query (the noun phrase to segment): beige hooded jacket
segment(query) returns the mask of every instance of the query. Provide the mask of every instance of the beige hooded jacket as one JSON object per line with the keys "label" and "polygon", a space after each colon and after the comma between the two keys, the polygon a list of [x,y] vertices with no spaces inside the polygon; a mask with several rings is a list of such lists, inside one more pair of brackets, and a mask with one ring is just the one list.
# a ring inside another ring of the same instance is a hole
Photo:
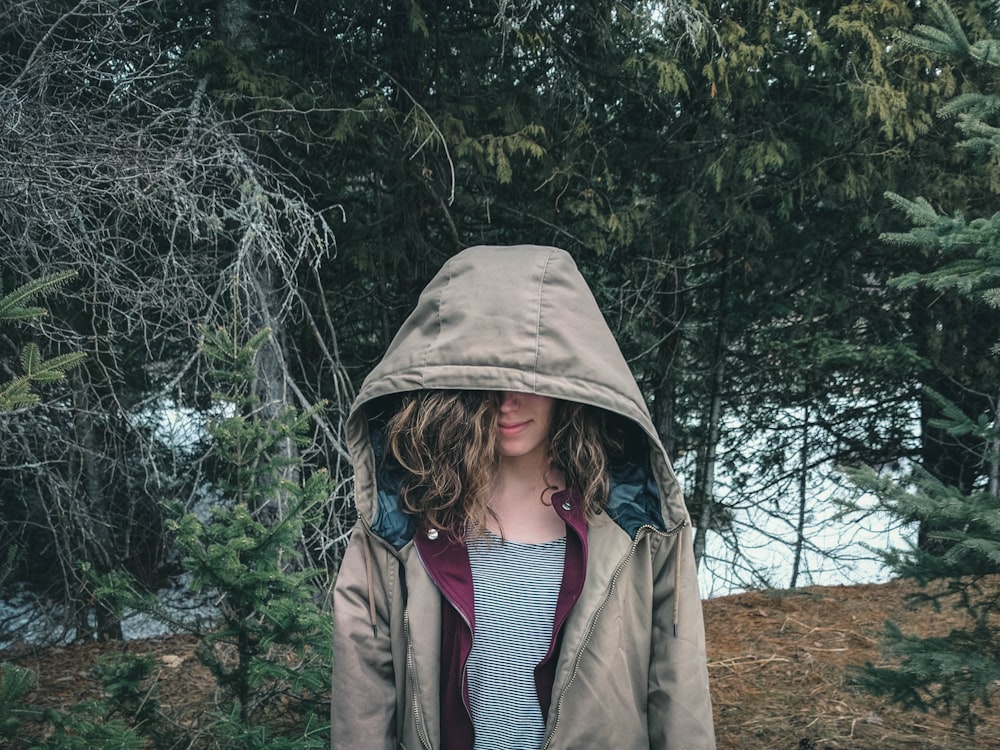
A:
{"label": "beige hooded jacket", "polygon": [[641,393],[582,276],[567,252],[547,246],[473,247],[451,258],[424,290],[414,310],[360,390],[348,423],[358,519],[334,589],[334,670],[332,700],[332,748],[432,750],[440,747],[439,688],[441,596],[414,550],[415,521],[398,510],[391,481],[379,476],[379,404],[401,392],[419,389],[476,389],[530,392],[592,405],[630,418],[649,448],[638,477],[632,465],[615,478],[607,512],[590,519],[585,587],[563,628],[545,740],[545,749],[710,750],[715,747],[702,618],[688,517],[678,483],[653,427]]}

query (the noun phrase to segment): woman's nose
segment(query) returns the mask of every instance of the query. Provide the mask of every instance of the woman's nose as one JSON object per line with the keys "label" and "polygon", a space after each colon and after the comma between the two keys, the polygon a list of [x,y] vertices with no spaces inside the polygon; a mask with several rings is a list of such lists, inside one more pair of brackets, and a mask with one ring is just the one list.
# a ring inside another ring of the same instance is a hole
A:
{"label": "woman's nose", "polygon": [[501,401],[500,406],[501,410],[508,411],[514,410],[518,407],[519,399],[519,395],[515,392],[505,391],[501,393]]}

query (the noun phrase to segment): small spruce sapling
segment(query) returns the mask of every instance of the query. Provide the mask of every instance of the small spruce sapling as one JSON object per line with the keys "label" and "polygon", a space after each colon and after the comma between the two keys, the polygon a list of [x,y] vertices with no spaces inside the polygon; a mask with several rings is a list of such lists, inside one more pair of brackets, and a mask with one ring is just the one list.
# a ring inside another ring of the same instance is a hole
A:
{"label": "small spruce sapling", "polygon": [[[220,388],[216,396],[221,415],[208,425],[221,486],[229,503],[215,509],[207,521],[188,513],[171,524],[184,569],[191,574],[194,589],[215,592],[222,616],[217,628],[201,634],[199,657],[234,701],[225,732],[243,736],[244,746],[268,746],[263,719],[274,719],[278,711],[295,714],[296,747],[321,746],[326,734],[324,699],[329,684],[332,619],[322,606],[323,596],[314,582],[321,572],[303,566],[300,546],[302,525],[314,523],[335,490],[325,469],[307,472],[297,452],[292,456],[286,449],[289,440],[301,447],[307,445],[311,414],[288,408],[277,413],[263,409],[254,392],[254,356],[269,336],[266,329],[241,344],[231,331],[206,332],[203,348]],[[273,515],[274,501],[280,498],[280,513]]]}

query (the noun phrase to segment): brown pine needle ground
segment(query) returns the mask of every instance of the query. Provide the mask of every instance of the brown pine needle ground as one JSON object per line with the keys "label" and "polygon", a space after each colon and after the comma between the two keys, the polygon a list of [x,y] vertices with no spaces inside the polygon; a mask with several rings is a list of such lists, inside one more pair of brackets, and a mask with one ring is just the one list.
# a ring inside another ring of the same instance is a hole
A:
{"label": "brown pine needle ground", "polygon": [[[898,581],[885,584],[844,587],[813,587],[791,591],[760,591],[705,601],[710,673],[720,750],[1000,750],[1000,716],[989,715],[974,737],[963,733],[948,718],[903,711],[883,699],[864,693],[851,684],[848,665],[885,662],[878,645],[885,620],[900,622],[905,632],[940,635],[964,624],[961,614],[946,607],[936,614],[930,606],[909,609],[905,596],[919,589],[912,582]],[[164,718],[193,738],[209,721],[219,698],[209,673],[196,661],[192,637],[179,636],[126,643],[93,644],[0,654],[0,661],[8,660],[35,671],[38,685],[27,700],[36,705],[64,708],[82,700],[99,697],[100,686],[91,673],[98,656],[104,653],[152,654],[157,666],[148,688],[159,702]]]}
{"label": "brown pine needle ground", "polygon": [[886,664],[879,642],[886,619],[899,623],[905,632],[923,635],[944,634],[965,624],[963,615],[945,606],[936,614],[931,606],[909,607],[905,597],[919,588],[910,581],[897,581],[885,584],[844,587],[813,587],[791,591],[754,592],[711,600],[705,603],[710,672],[720,750],[963,750],[1000,748],[1000,717],[993,718],[986,708],[987,720],[972,737],[955,727],[949,718],[907,711],[852,686],[848,665]]}

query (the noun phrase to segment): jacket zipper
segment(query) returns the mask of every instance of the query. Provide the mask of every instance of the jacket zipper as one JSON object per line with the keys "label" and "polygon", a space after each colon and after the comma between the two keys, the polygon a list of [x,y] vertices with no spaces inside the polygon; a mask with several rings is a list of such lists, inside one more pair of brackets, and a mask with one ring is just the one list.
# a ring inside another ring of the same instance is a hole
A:
{"label": "jacket zipper", "polygon": [[552,728],[541,749],[546,750],[550,747],[559,725],[563,701],[565,696],[576,677],[583,655],[592,637],[599,619],[615,591],[618,579],[625,568],[632,558],[645,532],[657,534],[667,537],[674,535],[688,524],[685,520],[672,529],[661,531],[654,526],[646,525],[640,526],[637,530],[629,551],[617,567],[611,579],[606,596],[592,618],[586,635],[577,652],[569,679],[560,694],[555,706],[556,713]]}
{"label": "jacket zipper", "polygon": [[412,696],[412,709],[414,722],[420,742],[425,749],[430,750],[431,746],[430,741],[425,732],[420,713],[417,687],[416,683],[410,631],[408,608],[404,611],[403,620],[404,632],[406,640],[406,654],[407,670]]}

